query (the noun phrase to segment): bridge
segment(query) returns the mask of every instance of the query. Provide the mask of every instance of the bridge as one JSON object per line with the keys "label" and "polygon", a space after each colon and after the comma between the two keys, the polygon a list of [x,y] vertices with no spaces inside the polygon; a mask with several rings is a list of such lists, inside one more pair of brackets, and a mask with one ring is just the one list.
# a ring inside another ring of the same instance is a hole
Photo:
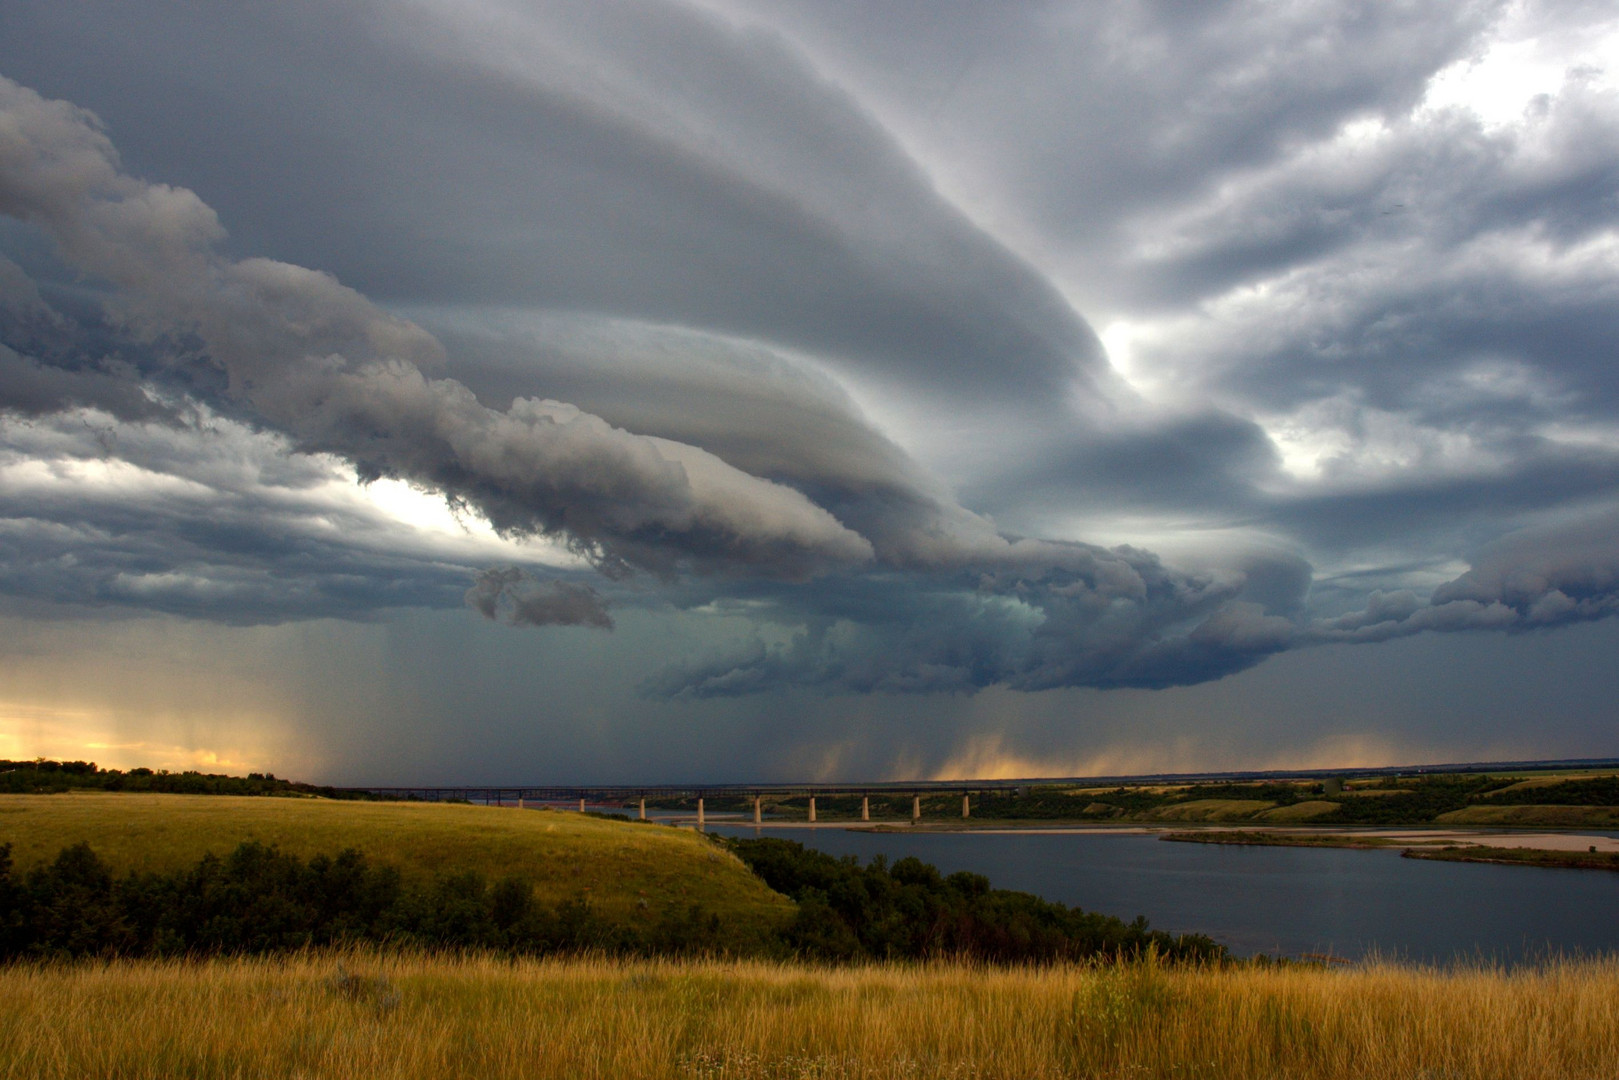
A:
{"label": "bridge", "polygon": [[912,797],[912,821],[921,819],[921,797],[957,794],[962,796],[962,818],[970,815],[972,797],[990,793],[1022,792],[1035,787],[1114,787],[1224,783],[1320,781],[1445,774],[1619,768],[1619,758],[1587,758],[1407,765],[1355,768],[1205,772],[1060,777],[835,783],[706,783],[663,785],[545,785],[358,787],[337,789],[376,796],[431,801],[455,800],[496,805],[562,804],[636,806],[644,819],[647,801],[696,800],[698,824],[705,821],[705,801],[719,798],[752,800],[753,821],[761,822],[762,800],[808,798],[807,821],[816,821],[816,797],[861,797],[863,820],[869,820],[870,797]]}

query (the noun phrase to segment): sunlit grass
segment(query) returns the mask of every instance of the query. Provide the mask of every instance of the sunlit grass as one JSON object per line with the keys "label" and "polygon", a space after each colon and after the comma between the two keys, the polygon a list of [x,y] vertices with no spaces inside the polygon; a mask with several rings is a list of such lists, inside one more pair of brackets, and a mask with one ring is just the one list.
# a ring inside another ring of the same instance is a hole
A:
{"label": "sunlit grass", "polygon": [[839,969],[760,963],[557,960],[511,962],[488,958],[316,954],[283,959],[119,963],[0,970],[0,1077],[375,1077],[379,1078],[958,1077],[1461,1078],[1610,1078],[1619,1073],[1619,964],[1609,961],[1558,963],[1512,973],[1489,969],[1437,970],[1375,965],[1339,970],[1292,968],[1172,969],[1149,963],[1097,968],[992,969],[950,964]]}
{"label": "sunlit grass", "polygon": [[10,843],[19,870],[55,857],[63,847],[85,840],[114,871],[170,871],[193,865],[204,853],[226,854],[244,840],[256,840],[303,857],[354,847],[374,861],[396,865],[407,878],[476,871],[492,880],[514,874],[533,882],[538,900],[551,904],[582,896],[608,919],[642,918],[642,900],[654,914],[667,905],[699,904],[734,925],[772,926],[792,916],[792,902],[770,890],[735,857],[692,831],[597,818],[576,813],[434,803],[349,802],[322,799],[72,792],[52,795],[0,795],[0,843]]}

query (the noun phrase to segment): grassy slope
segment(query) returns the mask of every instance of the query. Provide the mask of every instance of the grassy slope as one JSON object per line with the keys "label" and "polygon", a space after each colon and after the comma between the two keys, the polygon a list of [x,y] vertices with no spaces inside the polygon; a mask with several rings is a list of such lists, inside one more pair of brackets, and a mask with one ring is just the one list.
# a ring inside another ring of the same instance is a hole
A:
{"label": "grassy slope", "polygon": [[791,902],[771,891],[737,859],[692,831],[606,820],[565,812],[429,803],[336,802],[321,799],[143,794],[72,793],[40,796],[0,795],[0,843],[10,842],[19,868],[53,857],[64,846],[85,840],[116,870],[168,870],[189,865],[208,852],[224,854],[244,840],[258,840],[305,857],[355,847],[375,860],[395,864],[408,877],[474,870],[492,879],[517,874],[534,882],[538,897],[550,904],[582,895],[607,917],[634,918],[643,897],[655,913],[671,903],[699,903],[721,917],[766,925],[791,916]]}
{"label": "grassy slope", "polygon": [[1205,799],[1180,803],[1161,808],[1150,817],[1154,820],[1173,821],[1220,821],[1245,819],[1274,807],[1274,803],[1261,800]]}
{"label": "grassy slope", "polygon": [[1279,807],[1256,814],[1257,819],[1268,821],[1300,822],[1317,820],[1338,813],[1340,808],[1338,803],[1324,800],[1308,800],[1287,806]]}
{"label": "grassy slope", "polygon": [[1486,969],[1449,972],[1371,965],[1342,970],[1287,968],[1163,969],[1153,965],[988,969],[947,964],[845,968],[717,962],[510,961],[404,955],[342,958],[313,954],[272,960],[16,966],[0,971],[0,1080],[94,1076],[431,1080],[473,1076],[490,1080],[724,1078],[1154,1078],[1354,1080],[1576,1080],[1619,1076],[1619,967],[1612,961],[1561,964],[1510,974]]}
{"label": "grassy slope", "polygon": [[1480,826],[1538,826],[1593,827],[1619,825],[1619,808],[1600,806],[1568,806],[1523,804],[1501,806],[1475,805],[1439,815],[1434,819],[1437,824]]}

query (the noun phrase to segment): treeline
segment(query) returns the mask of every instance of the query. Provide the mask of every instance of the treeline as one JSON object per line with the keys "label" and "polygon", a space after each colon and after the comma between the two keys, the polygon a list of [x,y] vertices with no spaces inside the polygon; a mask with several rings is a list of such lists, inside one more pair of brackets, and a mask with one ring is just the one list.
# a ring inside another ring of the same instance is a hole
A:
{"label": "treeline", "polygon": [[303,859],[250,841],[223,858],[209,855],[192,867],[168,873],[135,872],[116,877],[86,843],[64,848],[54,861],[19,875],[13,870],[10,845],[0,845],[0,959],[267,953],[310,946],[362,943],[486,949],[528,954],[595,949],[618,953],[675,954],[738,951],[746,942],[728,942],[719,919],[692,905],[651,913],[640,927],[608,921],[582,898],[552,906],[537,901],[529,883],[513,876],[490,882],[477,873],[459,873],[416,884],[403,881],[394,867],[375,864],[355,850]]}
{"label": "treeline", "polygon": [[0,760],[0,793],[17,794],[61,793],[76,789],[181,794],[273,796],[310,795],[336,799],[367,799],[370,795],[281,779],[270,773],[251,773],[245,777],[187,771],[176,773],[137,767],[128,771],[99,768],[94,762],[78,761],[61,762],[41,759],[33,761]]}
{"label": "treeline", "polygon": [[[995,820],[1071,820],[1122,819],[1151,820],[1178,804],[1207,800],[1264,801],[1282,808],[1306,801],[1327,801],[1338,805],[1327,820],[1334,824],[1405,825],[1430,823],[1439,815],[1474,805],[1558,805],[1619,806],[1619,776],[1575,778],[1514,790],[1518,778],[1492,775],[1442,773],[1382,780],[1380,786],[1329,795],[1320,783],[1213,781],[1163,790],[1147,785],[1080,790],[1051,784],[973,792],[972,818]],[[910,818],[912,796],[876,793],[868,797],[872,820]],[[921,795],[923,818],[932,821],[960,819],[960,792]],[[860,795],[817,795],[818,815],[827,820],[859,818]],[[751,796],[715,795],[706,800],[709,812],[751,812]],[[767,811],[792,816],[807,813],[808,796],[766,799]],[[695,796],[648,800],[659,808],[695,810]]]}
{"label": "treeline", "polygon": [[1477,801],[1486,805],[1515,805],[1528,804],[1553,805],[1619,806],[1619,775],[1567,779],[1551,784],[1494,792]]}
{"label": "treeline", "polygon": [[527,955],[593,950],[618,955],[748,955],[848,961],[969,956],[991,962],[1030,962],[1135,956],[1152,949],[1168,960],[1220,960],[1227,951],[1208,938],[1151,932],[1143,918],[1128,922],[992,887],[981,875],[941,873],[914,858],[858,865],[779,840],[732,841],[735,850],[772,887],[798,901],[796,916],[772,936],[729,925],[699,905],[672,904],[657,910],[643,902],[636,922],[607,918],[582,897],[551,906],[538,900],[531,885],[517,876],[491,881],[473,872],[414,882],[352,850],[304,859],[256,842],[243,843],[224,858],[211,855],[180,871],[113,874],[86,843],[64,848],[54,860],[19,875],[13,868],[10,845],[0,845],[0,960],[249,954],[342,944],[480,949]]}
{"label": "treeline", "polygon": [[1227,950],[1204,935],[1174,935],[1150,930],[1144,917],[1130,922],[1049,902],[1027,893],[992,888],[984,876],[963,872],[942,876],[936,868],[910,856],[890,865],[880,855],[863,866],[853,856],[837,858],[779,838],[730,840],[730,846],[771,888],[798,901],[798,915],[783,931],[783,942],[796,954],[828,959],[919,959],[966,956],[998,963],[1128,957],[1154,949],[1159,956],[1180,960],[1219,960]]}
{"label": "treeline", "polygon": [[1345,824],[1388,825],[1431,822],[1441,814],[1462,809],[1475,802],[1490,803],[1492,799],[1480,797],[1511,784],[1515,781],[1486,775],[1441,774],[1424,777],[1405,786],[1377,789],[1378,794],[1360,794],[1337,799],[1340,808],[1330,819],[1333,825]]}
{"label": "treeline", "polygon": [[[1066,798],[1070,806],[1083,802],[1089,806],[1105,807],[1133,815],[1151,815],[1154,811],[1185,802],[1217,799],[1275,802],[1279,807],[1322,797],[1310,788],[1288,783],[1234,783],[1212,782],[1166,792],[1146,787],[1119,787],[1109,791],[1091,791],[1082,796],[1066,794],[1044,797],[1048,805],[1053,797]],[[1031,798],[1028,812],[1009,807],[1005,817],[1040,817],[1039,801]],[[994,810],[986,800],[984,814],[989,815]],[[1084,810],[1071,816],[1089,816]]]}

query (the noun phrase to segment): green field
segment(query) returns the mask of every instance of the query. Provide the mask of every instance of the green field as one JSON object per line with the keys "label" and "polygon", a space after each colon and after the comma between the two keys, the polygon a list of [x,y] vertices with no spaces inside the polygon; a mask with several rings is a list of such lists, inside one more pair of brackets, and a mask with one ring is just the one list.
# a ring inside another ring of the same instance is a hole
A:
{"label": "green field", "polygon": [[458,804],[330,801],[324,799],[73,792],[53,795],[0,795],[0,843],[10,843],[19,870],[55,857],[63,847],[85,840],[115,872],[180,870],[207,854],[225,855],[243,841],[255,840],[303,857],[354,847],[376,861],[396,865],[407,880],[474,870],[492,879],[517,875],[534,883],[536,899],[551,904],[583,897],[606,919],[639,919],[643,900],[655,913],[670,904],[699,904],[733,926],[766,930],[792,917],[792,902],[767,888],[738,858],[693,831],[548,810],[523,810]]}

